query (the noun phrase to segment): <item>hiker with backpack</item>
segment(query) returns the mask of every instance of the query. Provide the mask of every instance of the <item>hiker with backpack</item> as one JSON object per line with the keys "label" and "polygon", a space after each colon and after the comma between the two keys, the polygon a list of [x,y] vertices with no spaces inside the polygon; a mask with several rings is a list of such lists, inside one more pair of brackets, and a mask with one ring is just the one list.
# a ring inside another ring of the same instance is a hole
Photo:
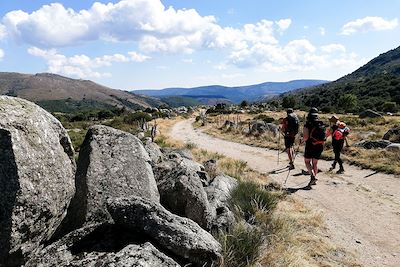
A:
{"label": "hiker with backpack", "polygon": [[326,139],[326,126],[319,118],[318,113],[318,109],[312,107],[309,113],[308,112],[307,120],[304,126],[303,133],[303,140],[305,143],[305,152],[304,154],[305,164],[309,173],[311,177],[309,184],[306,186],[310,188],[313,185],[315,185],[317,180],[318,166],[318,161],[322,153]]}
{"label": "hiker with backpack", "polygon": [[335,169],[337,162],[339,165],[339,170],[335,173],[340,174],[344,173],[343,162],[340,156],[346,139],[350,131],[350,130],[346,125],[344,122],[339,121],[338,117],[334,115],[330,119],[331,126],[328,130],[327,132],[327,136],[331,136],[332,138],[332,145],[334,153],[335,156],[334,161],[330,169],[329,170],[331,171]]}
{"label": "hiker with backpack", "polygon": [[287,117],[282,120],[282,123],[281,130],[284,136],[285,149],[288,155],[289,161],[289,167],[288,165],[289,170],[295,169],[294,164],[294,146],[296,135],[298,134],[299,130],[299,120],[297,116],[292,108],[288,108],[290,109],[287,109]]}

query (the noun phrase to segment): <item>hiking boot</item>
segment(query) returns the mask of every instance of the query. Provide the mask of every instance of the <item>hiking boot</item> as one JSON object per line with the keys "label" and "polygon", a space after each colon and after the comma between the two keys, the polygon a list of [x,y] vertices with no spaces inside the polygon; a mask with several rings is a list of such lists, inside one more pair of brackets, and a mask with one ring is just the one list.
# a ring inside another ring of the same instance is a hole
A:
{"label": "hiking boot", "polygon": [[342,167],[335,173],[339,174],[343,174],[344,172],[344,168]]}
{"label": "hiking boot", "polygon": [[295,168],[295,167],[293,163],[289,163],[288,168],[290,170],[296,169]]}
{"label": "hiking boot", "polygon": [[316,181],[319,179],[316,179],[316,177],[312,175],[311,174],[311,179],[308,185],[311,186],[312,185],[316,185]]}

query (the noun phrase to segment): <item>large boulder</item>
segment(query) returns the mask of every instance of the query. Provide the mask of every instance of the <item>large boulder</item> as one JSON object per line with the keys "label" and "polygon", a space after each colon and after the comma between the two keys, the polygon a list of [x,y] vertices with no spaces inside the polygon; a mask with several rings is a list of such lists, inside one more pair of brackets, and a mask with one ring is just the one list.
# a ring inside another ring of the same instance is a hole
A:
{"label": "large boulder", "polygon": [[388,151],[395,152],[399,153],[400,151],[400,143],[393,143],[389,145],[385,148]]}
{"label": "large boulder", "polygon": [[228,201],[230,198],[231,191],[238,185],[238,183],[236,179],[227,175],[223,174],[221,174],[214,178],[213,180],[208,187],[205,188],[210,205],[211,206],[215,209],[219,207],[226,206]]}
{"label": "large boulder", "polygon": [[180,217],[169,212],[159,204],[137,197],[121,198],[109,202],[108,209],[116,224],[124,228],[138,231],[147,235],[155,241],[160,246],[174,254],[183,258],[197,266],[216,266],[219,262],[221,258],[221,245],[215,240],[213,236],[204,230],[197,224],[191,220],[186,218]]}
{"label": "large boulder", "polygon": [[163,153],[161,151],[160,147],[155,143],[150,141],[146,141],[145,145],[145,149],[148,153],[152,162],[152,164],[156,164],[162,161],[163,157]]}
{"label": "large boulder", "polygon": [[160,266],[175,267],[180,265],[157,249],[143,237],[132,231],[128,231],[118,226],[111,224],[94,224],[76,230],[68,234],[59,240],[51,244],[34,254],[24,266],[29,267],[40,266],[44,267],[59,266],[97,266],[105,267],[112,266],[141,266],[145,267],[154,266]]}
{"label": "large boulder", "polygon": [[359,114],[359,118],[379,118],[383,117],[382,115],[377,112],[370,109],[368,109],[364,111]]}
{"label": "large boulder", "polygon": [[235,217],[233,213],[230,209],[228,202],[230,198],[231,192],[238,184],[237,180],[229,176],[225,175],[217,175],[213,180],[208,187],[205,188],[210,205],[211,209],[215,212],[215,217],[212,223],[211,229],[213,232],[217,232],[221,230],[228,232],[233,227],[236,222]]}
{"label": "large boulder", "polygon": [[253,134],[257,133],[260,134],[267,133],[267,132],[275,136],[279,133],[279,129],[278,126],[272,123],[265,123],[265,122],[261,120],[256,120],[258,121],[253,122],[251,126],[250,133]]}
{"label": "large boulder", "polygon": [[206,193],[203,187],[203,183],[205,183],[198,174],[196,170],[198,166],[186,159],[179,158],[178,161],[167,160],[156,166],[154,170],[160,197],[161,204],[173,213],[192,219],[205,229],[210,229],[212,220],[214,216],[212,209],[210,208]]}
{"label": "large boulder", "polygon": [[40,243],[48,240],[53,234],[65,216],[69,203],[75,192],[74,183],[75,164],[74,159],[74,151],[66,131],[58,120],[37,105],[22,99],[4,96],[0,96],[0,267],[3,264],[12,266],[20,264],[24,256],[36,249]]}
{"label": "large boulder", "polygon": [[68,210],[68,214],[60,230],[60,234],[66,233],[83,225],[89,223],[110,221],[111,218],[106,209],[106,199],[127,196],[138,196],[150,199],[155,202],[159,202],[159,195],[156,183],[150,162],[150,158],[139,139],[131,134],[105,126],[98,125],[90,127],[81,147],[76,176],[76,193]]}
{"label": "large boulder", "polygon": [[389,129],[384,135],[383,138],[384,140],[388,140],[392,142],[400,142],[400,127],[396,127],[396,128]]}
{"label": "large boulder", "polygon": [[386,140],[375,140],[377,141],[369,140],[366,140],[359,142],[353,145],[355,146],[358,147],[361,147],[365,149],[370,149],[385,148],[392,143]]}

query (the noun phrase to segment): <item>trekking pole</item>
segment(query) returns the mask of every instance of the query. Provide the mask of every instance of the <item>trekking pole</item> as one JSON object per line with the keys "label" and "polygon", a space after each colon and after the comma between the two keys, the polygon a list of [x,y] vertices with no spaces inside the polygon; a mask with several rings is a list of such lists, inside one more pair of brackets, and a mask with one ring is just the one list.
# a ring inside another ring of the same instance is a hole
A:
{"label": "trekking pole", "polygon": [[280,128],[279,126],[278,141],[278,156],[277,165],[279,165],[280,161],[280,139],[281,133],[280,132]]}
{"label": "trekking pole", "polygon": [[[294,162],[299,152],[300,147],[302,143],[302,141],[301,139],[297,147],[297,152],[296,150],[293,158],[293,162]],[[286,187],[287,181],[291,171],[291,169],[289,168],[286,178],[284,182],[284,185],[282,186]]]}

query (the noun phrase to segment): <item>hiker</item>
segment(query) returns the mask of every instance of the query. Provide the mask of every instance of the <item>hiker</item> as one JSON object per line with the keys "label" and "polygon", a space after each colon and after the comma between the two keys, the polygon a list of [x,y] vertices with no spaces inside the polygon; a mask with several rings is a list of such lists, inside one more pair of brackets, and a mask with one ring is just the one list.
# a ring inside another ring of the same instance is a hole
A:
{"label": "hiker", "polygon": [[326,127],[324,123],[319,120],[318,109],[312,107],[309,113],[308,112],[307,120],[304,126],[303,132],[303,136],[305,144],[305,152],[304,154],[305,164],[309,173],[311,177],[308,187],[315,185],[317,180],[318,166],[318,161],[322,153],[326,139]]}
{"label": "hiker", "polygon": [[289,163],[289,167],[288,165],[289,170],[295,169],[294,164],[294,146],[296,135],[298,134],[299,128],[299,120],[297,116],[292,108],[288,108],[290,109],[287,109],[287,117],[282,120],[282,124],[281,131],[283,133],[284,137],[285,149],[288,155]]}
{"label": "hiker", "polygon": [[336,167],[337,162],[339,165],[339,170],[335,173],[340,174],[344,173],[343,162],[340,156],[346,139],[350,131],[350,130],[346,125],[344,122],[339,121],[339,119],[337,116],[333,115],[329,120],[331,124],[331,126],[328,130],[327,132],[327,136],[331,136],[332,138],[332,145],[334,153],[335,156],[334,161],[329,171],[333,171]]}

